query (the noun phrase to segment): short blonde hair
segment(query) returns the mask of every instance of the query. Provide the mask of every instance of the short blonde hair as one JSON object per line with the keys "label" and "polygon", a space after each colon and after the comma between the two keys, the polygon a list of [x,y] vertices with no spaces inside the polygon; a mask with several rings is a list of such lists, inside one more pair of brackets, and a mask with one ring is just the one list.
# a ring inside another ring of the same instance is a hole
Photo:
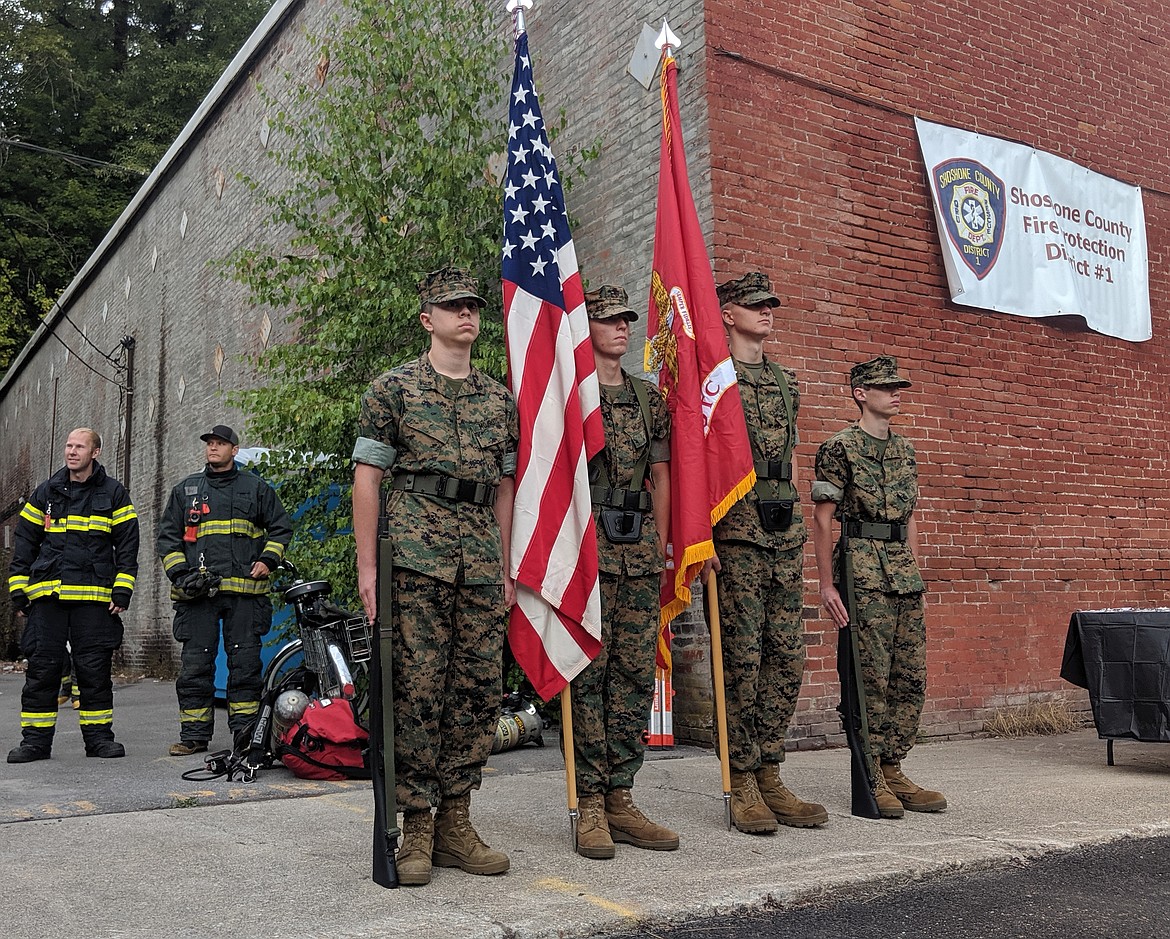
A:
{"label": "short blonde hair", "polygon": [[102,445],[102,439],[99,433],[91,428],[87,427],[78,427],[70,431],[70,436],[77,433],[82,433],[86,434],[90,437],[91,445],[96,449],[100,449]]}

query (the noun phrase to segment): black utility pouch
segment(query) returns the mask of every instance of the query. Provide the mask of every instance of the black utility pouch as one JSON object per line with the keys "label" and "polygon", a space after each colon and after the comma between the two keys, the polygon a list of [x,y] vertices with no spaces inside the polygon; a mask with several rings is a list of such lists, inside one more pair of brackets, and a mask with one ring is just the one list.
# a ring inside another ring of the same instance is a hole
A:
{"label": "black utility pouch", "polygon": [[758,500],[757,508],[762,528],[767,532],[784,531],[792,524],[794,502],[790,500]]}
{"label": "black utility pouch", "polygon": [[616,544],[635,543],[641,540],[643,518],[641,512],[613,509],[605,509],[600,511],[600,517],[606,537],[610,542]]}

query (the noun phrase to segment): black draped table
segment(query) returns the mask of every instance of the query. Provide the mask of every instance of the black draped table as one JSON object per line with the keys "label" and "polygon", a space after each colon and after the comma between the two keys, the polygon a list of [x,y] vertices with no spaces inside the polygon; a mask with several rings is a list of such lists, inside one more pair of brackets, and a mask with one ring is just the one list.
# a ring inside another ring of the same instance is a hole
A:
{"label": "black draped table", "polygon": [[1113,766],[1113,740],[1121,738],[1150,742],[1170,742],[1170,609],[1118,609],[1075,612],[1070,619],[1060,675],[1066,680],[1088,690],[1094,721],[1099,737],[1107,741],[1107,762]]}

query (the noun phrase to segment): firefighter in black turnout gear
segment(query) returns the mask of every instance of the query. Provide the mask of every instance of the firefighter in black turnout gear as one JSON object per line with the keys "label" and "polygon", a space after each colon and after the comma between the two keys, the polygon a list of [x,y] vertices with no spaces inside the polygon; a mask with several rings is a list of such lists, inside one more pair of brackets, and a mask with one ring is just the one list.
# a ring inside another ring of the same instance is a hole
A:
{"label": "firefighter in black turnout gear", "polygon": [[79,719],[87,757],[114,758],[125,756],[125,748],[113,738],[112,653],[122,644],[123,628],[119,615],[129,607],[135,583],[139,537],[138,517],[126,489],[96,461],[101,449],[100,435],[88,428],[77,428],[67,436],[64,467],[37,488],[22,509],[15,531],[15,548],[10,568],[9,589],[14,609],[26,611],[28,619],[20,643],[28,662],[21,702],[22,743],[8,754],[7,763],[23,763],[50,758],[58,711],[58,689],[70,646],[80,700]]}
{"label": "firefighter in black turnout gear", "polygon": [[158,528],[157,550],[172,586],[175,614],[173,629],[175,639],[182,644],[181,667],[176,686],[180,721],[180,741],[169,748],[170,755],[181,756],[206,751],[213,735],[215,662],[222,633],[228,664],[228,725],[233,734],[243,729],[258,715],[262,686],[260,644],[271,623],[270,574],[279,565],[292,534],[291,520],[271,486],[254,474],[240,472],[234,462],[240,439],[232,428],[218,424],[199,438],[205,442],[207,464],[203,472],[187,477],[174,488]]}

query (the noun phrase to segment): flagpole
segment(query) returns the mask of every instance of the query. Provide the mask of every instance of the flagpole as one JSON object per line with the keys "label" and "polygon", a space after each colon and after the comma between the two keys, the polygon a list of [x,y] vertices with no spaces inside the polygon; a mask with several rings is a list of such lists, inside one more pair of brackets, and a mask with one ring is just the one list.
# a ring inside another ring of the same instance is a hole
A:
{"label": "flagpole", "polygon": [[575,756],[570,682],[560,692],[566,780],[566,789],[572,851],[576,851],[576,838],[579,816],[578,799],[575,776]]}
{"label": "flagpole", "polygon": [[508,0],[506,7],[507,11],[513,14],[514,24],[514,33],[517,38],[526,31],[525,14],[525,10],[532,7],[533,0]]}
{"label": "flagpole", "polygon": [[718,748],[720,762],[726,824],[729,830],[732,826],[731,813],[731,795],[730,764],[726,710],[726,700],[717,581],[716,571],[710,570],[705,588],[708,604],[708,620],[710,632]]}

